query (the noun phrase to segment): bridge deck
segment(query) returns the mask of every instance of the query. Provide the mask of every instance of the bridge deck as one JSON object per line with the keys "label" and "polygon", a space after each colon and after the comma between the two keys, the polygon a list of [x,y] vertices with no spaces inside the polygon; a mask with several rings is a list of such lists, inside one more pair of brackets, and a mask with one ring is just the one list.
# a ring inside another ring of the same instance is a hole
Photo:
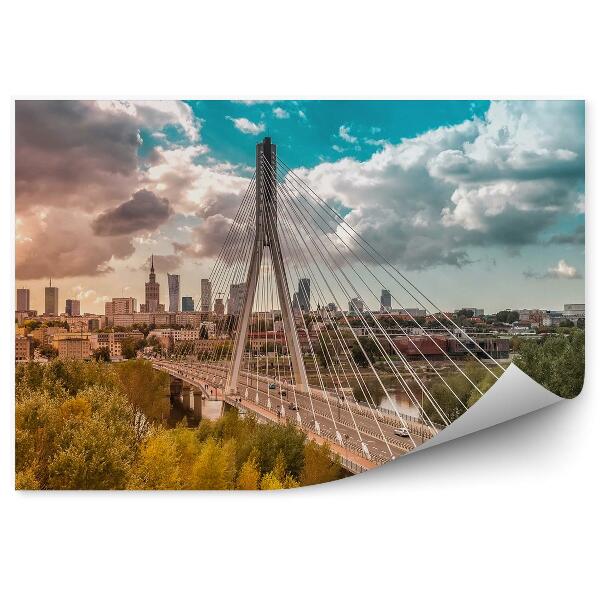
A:
{"label": "bridge deck", "polygon": [[[238,380],[238,395],[228,395],[223,392],[227,365],[163,361],[153,361],[154,368],[165,371],[202,391],[206,397],[221,400],[233,406],[251,411],[260,418],[279,423],[290,422],[304,431],[310,439],[322,444],[327,443],[348,470],[357,473],[394,459],[414,449],[411,439],[418,445],[433,436],[432,430],[416,419],[400,419],[394,415],[385,414],[350,401],[335,398],[329,393],[326,398],[322,390],[311,388],[310,393],[299,393],[291,385],[246,372],[241,373]],[[393,431],[399,427],[408,427],[412,439],[399,437]]]}

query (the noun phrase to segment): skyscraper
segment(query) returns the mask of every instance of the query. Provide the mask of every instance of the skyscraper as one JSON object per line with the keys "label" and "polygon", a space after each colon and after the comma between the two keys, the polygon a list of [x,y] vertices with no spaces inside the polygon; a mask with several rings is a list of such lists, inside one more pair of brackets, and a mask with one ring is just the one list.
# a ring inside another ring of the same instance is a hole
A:
{"label": "skyscraper", "polygon": [[214,310],[215,316],[220,317],[224,316],[225,309],[223,299],[219,298],[217,298],[214,303]]}
{"label": "skyscraper", "polygon": [[246,289],[246,282],[240,282],[242,283],[231,284],[227,308],[227,314],[232,315],[239,314],[243,305]]}
{"label": "skyscraper", "polygon": [[58,288],[52,286],[51,277],[49,286],[45,288],[45,309],[44,313],[47,315],[51,315],[53,316],[58,315],[58,309],[59,295]]}
{"label": "skyscraper", "polygon": [[145,303],[140,308],[141,312],[158,312],[162,308],[159,303],[160,295],[160,284],[156,282],[156,278],[153,261],[153,256],[152,254],[151,262],[151,266],[149,278],[149,281],[145,283]]}
{"label": "skyscraper", "polygon": [[65,312],[68,316],[80,316],[80,300],[74,299],[66,299]]}
{"label": "skyscraper", "polygon": [[177,274],[171,274],[167,273],[169,294],[169,312],[178,312],[180,304],[180,276]]}
{"label": "skyscraper", "polygon": [[211,308],[212,285],[209,279],[201,279],[201,291],[200,312],[210,312]]}
{"label": "skyscraper", "polygon": [[182,311],[185,312],[190,312],[194,311],[194,301],[192,297],[183,297],[182,300]]}
{"label": "skyscraper", "polygon": [[365,309],[364,303],[361,299],[357,298],[352,298],[349,303],[349,314],[361,314]]}
{"label": "skyscraper", "polygon": [[298,300],[299,308],[303,311],[310,311],[310,279],[304,278],[299,280],[298,287]]}
{"label": "skyscraper", "polygon": [[380,311],[385,313],[390,311],[392,306],[391,297],[390,291],[386,289],[381,289],[381,295],[380,300],[381,306]]}
{"label": "skyscraper", "polygon": [[18,311],[30,311],[30,290],[27,288],[17,288],[16,309]]}

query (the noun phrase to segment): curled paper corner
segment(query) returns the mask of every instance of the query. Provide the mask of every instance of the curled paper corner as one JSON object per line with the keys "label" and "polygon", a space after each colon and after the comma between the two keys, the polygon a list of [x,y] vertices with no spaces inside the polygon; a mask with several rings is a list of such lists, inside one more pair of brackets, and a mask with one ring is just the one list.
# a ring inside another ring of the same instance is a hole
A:
{"label": "curled paper corner", "polygon": [[440,444],[456,439],[516,418],[523,415],[551,405],[564,399],[549,391],[526,374],[512,363],[493,386],[471,407],[466,412],[431,439],[414,449],[412,453],[427,449]]}

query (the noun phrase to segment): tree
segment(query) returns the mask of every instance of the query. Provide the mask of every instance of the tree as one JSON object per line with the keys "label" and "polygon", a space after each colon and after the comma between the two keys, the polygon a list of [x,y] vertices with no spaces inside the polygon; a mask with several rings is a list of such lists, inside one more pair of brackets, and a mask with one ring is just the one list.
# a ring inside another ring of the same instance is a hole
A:
{"label": "tree", "polygon": [[137,489],[151,489],[164,490],[181,489],[183,484],[179,467],[179,455],[176,441],[170,431],[160,428],[143,443],[135,469],[132,475],[130,487]]}
{"label": "tree", "polygon": [[269,472],[264,475],[261,480],[260,487],[261,490],[276,490],[285,488],[283,482],[278,479],[272,472]]}
{"label": "tree", "polygon": [[152,423],[161,423],[165,421],[170,411],[170,401],[168,396],[169,388],[169,374],[155,370],[149,361],[141,360],[132,360],[114,365],[119,387],[128,399],[134,408],[134,426],[139,440],[143,437]]}
{"label": "tree", "polygon": [[136,442],[131,423],[132,408],[124,397],[118,391],[95,385],[87,388],[72,396],[63,387],[58,386],[50,392],[43,388],[48,383],[45,378],[40,388],[36,389],[20,384],[18,390],[15,416],[16,430],[16,449],[15,456],[18,486],[28,489],[121,489],[126,487],[135,454]]}
{"label": "tree", "polygon": [[40,345],[39,350],[40,354],[49,360],[51,360],[58,357],[58,352],[53,346],[46,344],[42,344],[44,345]]}
{"label": "tree", "polygon": [[496,316],[496,321],[502,323],[512,323],[519,320],[519,315],[518,311],[510,310],[505,310],[497,313]]}
{"label": "tree", "polygon": [[374,340],[367,336],[359,338],[360,346],[358,342],[353,345],[351,351],[354,360],[359,367],[366,367],[369,365],[369,361],[372,363],[376,361],[381,355],[380,351]]}
{"label": "tree", "polygon": [[208,438],[202,445],[200,452],[192,468],[191,479],[191,485],[192,489],[208,490],[213,489],[217,490],[232,489],[235,479],[235,440],[228,440],[223,443],[219,443],[213,438]]}
{"label": "tree", "polygon": [[134,359],[137,355],[137,351],[144,347],[144,340],[131,337],[127,337],[122,340],[121,345],[121,353],[124,358],[129,359]]}
{"label": "tree", "polygon": [[260,473],[256,459],[254,455],[251,455],[243,464],[238,475],[236,485],[237,489],[246,490],[255,490],[259,489]]}
{"label": "tree", "polygon": [[111,362],[111,358],[110,353],[108,347],[99,347],[92,352],[92,358],[96,361]]}
{"label": "tree", "polygon": [[306,444],[305,451],[305,460],[304,465],[300,479],[300,486],[311,485],[333,481],[342,477],[342,471],[339,460],[333,458],[328,445],[320,445],[311,440]]}
{"label": "tree", "polygon": [[572,329],[568,334],[554,335],[547,336],[540,342],[529,340],[523,342],[519,350],[519,354],[515,359],[515,364],[536,381],[552,392],[564,398],[573,398],[579,394],[583,386],[585,371],[585,332],[580,329]]}

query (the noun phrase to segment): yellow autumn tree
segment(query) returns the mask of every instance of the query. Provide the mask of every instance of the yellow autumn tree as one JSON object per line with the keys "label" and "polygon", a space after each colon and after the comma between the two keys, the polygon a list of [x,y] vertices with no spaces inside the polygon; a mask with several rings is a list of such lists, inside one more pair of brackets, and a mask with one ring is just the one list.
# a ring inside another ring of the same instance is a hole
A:
{"label": "yellow autumn tree", "polygon": [[178,446],[171,432],[160,428],[152,433],[143,444],[131,478],[129,487],[135,489],[148,489],[166,490],[179,489],[183,487],[179,464]]}
{"label": "yellow autumn tree", "polygon": [[244,490],[255,490],[259,489],[260,477],[260,473],[255,455],[251,454],[247,460],[245,461],[240,469],[237,479],[237,489]]}
{"label": "yellow autumn tree", "polygon": [[305,446],[304,452],[305,460],[300,479],[300,485],[304,486],[328,482],[338,479],[342,476],[342,470],[338,460],[333,458],[327,444],[320,445],[311,440]]}
{"label": "yellow autumn tree", "polygon": [[210,437],[202,444],[200,452],[193,465],[191,471],[191,489],[209,490],[213,489],[217,490],[230,489],[234,488],[235,474],[236,470],[235,465],[235,440],[228,440],[222,443],[218,443],[214,438]]}

